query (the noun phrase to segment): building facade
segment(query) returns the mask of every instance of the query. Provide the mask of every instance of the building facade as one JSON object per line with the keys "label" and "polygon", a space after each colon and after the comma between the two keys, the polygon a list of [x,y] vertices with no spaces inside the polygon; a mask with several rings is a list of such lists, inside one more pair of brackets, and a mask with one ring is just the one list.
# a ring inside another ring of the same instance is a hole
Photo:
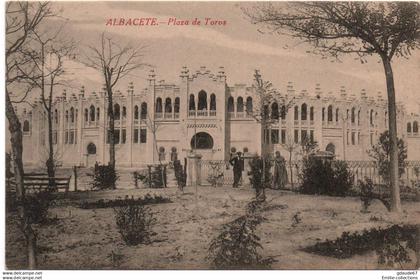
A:
{"label": "building facade", "polygon": [[[367,161],[371,160],[366,152],[377,140],[380,134],[387,129],[387,102],[380,94],[376,98],[368,97],[363,89],[357,98],[354,93],[349,93],[342,87],[338,94],[329,93],[324,94],[318,84],[311,95],[308,91],[296,92],[290,82],[283,94],[288,105],[272,102],[269,107],[271,121],[269,129],[263,131],[256,117],[258,98],[253,87],[242,85],[229,86],[226,81],[226,75],[222,67],[215,74],[203,67],[192,75],[185,66],[180,73],[180,83],[176,85],[157,81],[153,70],[149,73],[148,86],[139,92],[130,84],[125,94],[117,91],[114,97],[116,164],[121,167],[136,167],[155,162],[185,158],[190,151],[194,149],[205,159],[214,160],[225,160],[229,158],[232,151],[241,151],[250,154],[260,154],[262,143],[273,151],[285,152],[284,146],[291,143],[300,143],[305,137],[317,141],[320,149],[333,152],[338,159]],[[54,100],[53,117],[53,140],[56,160],[64,166],[92,166],[95,162],[107,163],[109,159],[107,104],[106,95],[103,90],[97,93],[86,94],[83,86],[78,94],[69,94],[65,91]],[[43,165],[47,157],[48,141],[47,119],[41,103],[36,101],[32,111],[23,111],[21,117],[24,135],[24,163],[30,165]],[[406,141],[408,148],[408,160],[420,160],[420,135],[418,131],[420,115],[406,114],[403,105],[398,104],[397,112],[399,135]]]}

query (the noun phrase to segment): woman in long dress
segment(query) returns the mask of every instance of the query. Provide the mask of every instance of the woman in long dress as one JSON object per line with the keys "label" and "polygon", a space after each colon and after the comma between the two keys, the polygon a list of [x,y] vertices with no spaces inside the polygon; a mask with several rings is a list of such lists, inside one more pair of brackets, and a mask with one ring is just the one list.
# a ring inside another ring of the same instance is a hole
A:
{"label": "woman in long dress", "polygon": [[276,189],[284,189],[286,185],[288,182],[288,178],[287,174],[286,163],[284,157],[282,157],[279,151],[276,151],[274,161],[273,188]]}

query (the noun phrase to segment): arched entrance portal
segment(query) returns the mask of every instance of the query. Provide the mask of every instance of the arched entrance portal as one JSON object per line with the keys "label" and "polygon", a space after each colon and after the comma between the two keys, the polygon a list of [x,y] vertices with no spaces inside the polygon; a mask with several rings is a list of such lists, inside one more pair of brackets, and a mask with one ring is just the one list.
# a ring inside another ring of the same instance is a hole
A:
{"label": "arched entrance portal", "polygon": [[326,147],[326,151],[327,151],[333,154],[334,156],[335,154],[335,149],[336,149],[334,144],[333,143],[329,143]]}
{"label": "arched entrance portal", "polygon": [[92,142],[88,144],[86,149],[87,153],[87,166],[90,167],[94,166],[96,161],[96,153],[97,155],[96,149],[96,145]]}
{"label": "arched entrance portal", "polygon": [[214,144],[214,143],[213,139],[211,135],[205,132],[199,132],[192,137],[191,142],[191,147],[193,150],[197,150],[197,149],[201,150],[205,150],[212,149]]}

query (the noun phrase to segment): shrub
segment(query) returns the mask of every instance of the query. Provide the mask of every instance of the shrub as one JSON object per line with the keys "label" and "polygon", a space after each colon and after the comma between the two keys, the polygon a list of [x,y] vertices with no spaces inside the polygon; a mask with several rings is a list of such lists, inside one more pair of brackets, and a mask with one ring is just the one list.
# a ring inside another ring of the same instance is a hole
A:
{"label": "shrub", "polygon": [[357,232],[352,233],[344,232],[341,237],[335,240],[328,240],[321,242],[309,247],[305,248],[304,251],[321,255],[342,259],[349,258],[355,255],[360,255],[370,251],[375,251],[378,256],[378,263],[385,263],[388,265],[392,265],[396,263],[411,262],[408,251],[409,250],[415,250],[416,234],[416,226],[410,225],[401,226],[399,225],[394,225],[385,229],[378,229],[374,228],[369,230],[365,230],[361,233]]}
{"label": "shrub", "polygon": [[150,196],[152,195],[147,194],[142,198],[134,199],[133,197],[129,198],[126,196],[124,200],[120,198],[112,200],[107,200],[101,199],[97,201],[92,202],[88,202],[84,201],[79,205],[80,208],[85,209],[95,209],[115,207],[119,207],[131,205],[143,205],[163,203],[168,203],[172,201],[168,198],[163,197],[159,195]]}
{"label": "shrub", "polygon": [[92,174],[87,174],[92,177],[93,177],[92,188],[93,189],[95,190],[114,189],[116,188],[116,181],[118,180],[118,176],[116,170],[114,169],[116,168],[111,165],[100,165],[96,163],[94,169],[94,173]]}
{"label": "shrub", "polygon": [[139,188],[138,181],[144,182],[142,183],[146,182],[148,176],[147,174],[147,170],[144,170],[140,171],[135,171],[132,173],[134,185],[135,185],[135,188]]}
{"label": "shrub", "polygon": [[227,224],[223,225],[221,232],[216,238],[212,240],[209,250],[209,257],[212,261],[213,266],[218,269],[260,269],[269,268],[274,259],[270,258],[263,259],[257,250],[263,246],[259,243],[260,239],[255,233],[256,226],[263,220],[261,216],[255,215],[244,215]]}
{"label": "shrub", "polygon": [[[377,163],[378,168],[378,172],[384,181],[384,182],[388,184],[390,180],[390,174],[389,170],[390,166],[390,146],[389,131],[385,131],[379,136],[378,143],[373,146],[371,150],[368,151],[369,156],[373,158]],[[399,176],[401,176],[404,172],[405,165],[405,161],[407,157],[407,148],[403,140],[398,138],[398,156]]]}
{"label": "shrub", "polygon": [[149,207],[140,205],[129,204],[125,206],[117,208],[114,208],[116,222],[119,231],[123,239],[128,246],[137,245],[141,243],[150,243],[150,237],[152,233],[151,228],[152,224],[156,221]]}
{"label": "shrub", "polygon": [[374,196],[373,189],[374,189],[372,180],[368,178],[365,178],[365,181],[359,180],[358,182],[358,186],[360,190],[360,198],[362,202],[363,207],[362,212],[367,212],[369,206],[374,198]]}
{"label": "shrub", "polygon": [[[265,200],[265,188],[269,188],[271,185],[271,180],[272,180],[270,171],[272,164],[270,158],[255,157],[249,162],[250,168],[249,175],[251,185],[255,189],[256,193],[256,198],[259,200]],[[264,179],[263,177],[264,174]]]}
{"label": "shrub", "polygon": [[26,194],[23,201],[24,205],[25,217],[27,217],[29,224],[45,224],[48,220],[48,212],[49,208],[52,204],[52,199],[51,195],[49,191],[43,191],[38,193],[30,194]]}
{"label": "shrub", "polygon": [[262,205],[260,201],[254,200],[247,205],[246,211],[246,215],[240,217],[229,223],[223,225],[221,232],[217,237],[212,240],[209,249],[209,254],[208,259],[212,261],[212,266],[218,269],[264,269],[269,268],[274,261],[271,257],[267,258],[263,258],[257,250],[263,248],[260,243],[260,239],[255,232],[258,225],[265,220],[259,213],[262,209]]}
{"label": "shrub", "polygon": [[174,169],[175,177],[177,182],[178,188],[182,191],[183,189],[186,185],[186,179],[187,177],[182,165],[179,160],[175,160],[174,163]]}
{"label": "shrub", "polygon": [[162,188],[166,187],[166,166],[160,164],[158,165],[149,167],[148,171],[143,172],[139,173],[137,178],[142,181],[142,182],[145,186],[149,186],[151,188]]}
{"label": "shrub", "polygon": [[336,161],[324,160],[314,157],[309,157],[303,160],[302,180],[302,184],[299,191],[306,194],[315,194],[335,196],[345,196],[350,192],[352,185],[353,177],[345,161]]}

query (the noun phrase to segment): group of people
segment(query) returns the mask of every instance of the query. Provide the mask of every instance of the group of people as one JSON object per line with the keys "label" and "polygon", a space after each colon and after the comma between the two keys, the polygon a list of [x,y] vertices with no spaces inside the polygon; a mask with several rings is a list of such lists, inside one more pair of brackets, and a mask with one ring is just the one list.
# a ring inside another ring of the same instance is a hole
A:
{"label": "group of people", "polygon": [[[288,182],[288,178],[286,166],[286,162],[284,158],[279,151],[276,151],[273,161],[272,188],[275,189],[284,189]],[[229,162],[233,167],[233,173],[234,177],[233,188],[237,188],[241,184],[242,180],[242,174],[245,168],[244,163],[244,158],[241,152],[237,152],[236,154],[233,154]]]}

